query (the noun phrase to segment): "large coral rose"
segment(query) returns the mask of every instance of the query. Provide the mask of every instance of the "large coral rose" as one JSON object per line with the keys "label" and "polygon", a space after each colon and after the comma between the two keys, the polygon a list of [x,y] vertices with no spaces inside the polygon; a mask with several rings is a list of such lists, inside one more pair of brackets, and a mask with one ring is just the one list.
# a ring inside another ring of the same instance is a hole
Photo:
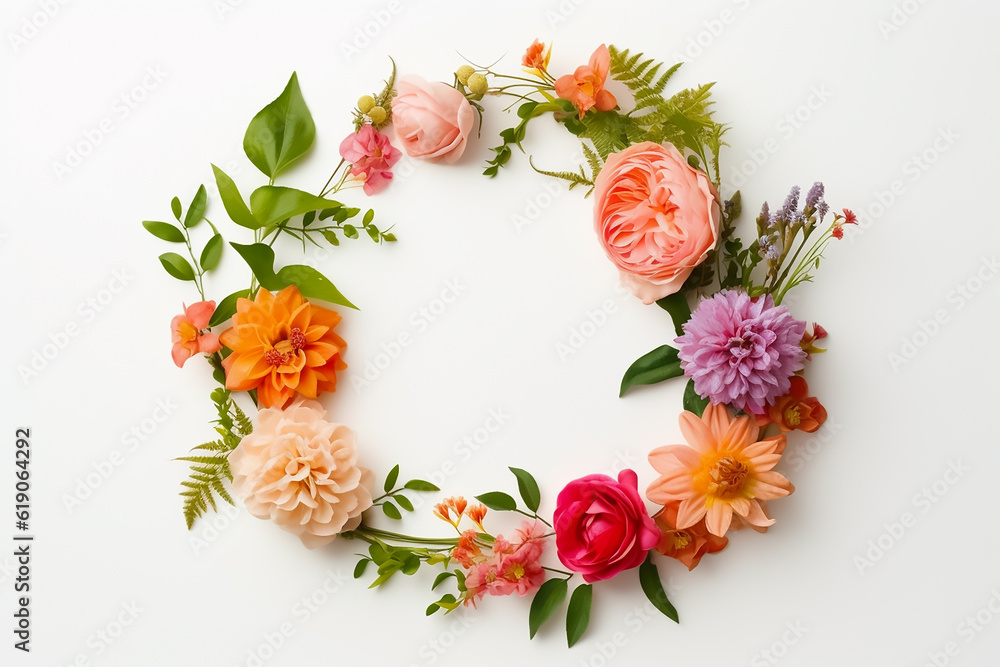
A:
{"label": "large coral rose", "polygon": [[358,466],[354,431],[345,426],[325,421],[326,412],[318,402],[299,398],[286,409],[264,409],[258,413],[258,426],[228,457],[233,476],[233,489],[243,500],[248,511],[258,518],[271,519],[282,528],[299,536],[306,548],[315,548],[331,542],[339,533],[356,528],[361,520],[361,514],[372,505],[371,490],[375,481],[371,470]]}
{"label": "large coral rose", "polygon": [[226,373],[226,388],[245,392],[256,388],[258,401],[264,407],[284,407],[298,394],[308,398],[316,398],[319,394],[336,389],[336,372],[347,368],[340,355],[347,344],[333,331],[342,318],[336,312],[307,302],[293,285],[275,294],[260,288],[255,300],[240,299],[233,320],[233,326],[222,333],[219,341],[233,352],[223,362]]}
{"label": "large coral rose", "polygon": [[705,173],[691,167],[674,146],[644,142],[629,147],[618,153],[609,155],[595,182],[595,228],[607,254],[620,271],[623,284],[647,304],[677,292],[691,273],[717,245],[721,212],[715,189]]}

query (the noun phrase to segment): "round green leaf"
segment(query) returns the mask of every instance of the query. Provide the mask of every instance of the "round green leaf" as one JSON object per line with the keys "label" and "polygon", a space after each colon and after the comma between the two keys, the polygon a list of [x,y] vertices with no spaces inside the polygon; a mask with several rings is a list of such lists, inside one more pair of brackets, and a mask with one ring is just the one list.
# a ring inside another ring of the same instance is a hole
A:
{"label": "round green leaf", "polygon": [[174,197],[171,201],[171,209],[173,214],[178,221],[180,221],[181,217],[182,210],[181,203],[178,197]]}
{"label": "round green leaf", "polygon": [[386,501],[385,503],[381,505],[383,513],[388,517],[395,520],[401,520],[401,514],[398,508],[390,502]]}

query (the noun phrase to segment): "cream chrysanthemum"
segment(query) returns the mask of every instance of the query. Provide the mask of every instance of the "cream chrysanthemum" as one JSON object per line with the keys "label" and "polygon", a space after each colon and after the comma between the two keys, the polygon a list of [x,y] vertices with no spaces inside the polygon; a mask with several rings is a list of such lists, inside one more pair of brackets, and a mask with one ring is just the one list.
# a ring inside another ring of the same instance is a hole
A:
{"label": "cream chrysanthemum", "polygon": [[306,548],[315,548],[329,543],[340,533],[357,527],[361,520],[361,514],[372,505],[371,491],[374,481],[372,471],[357,465],[356,434],[346,426],[326,421],[326,412],[318,402],[299,398],[284,410],[273,408],[261,410],[258,415],[258,425],[253,433],[245,437],[229,458],[235,492],[242,497],[249,512],[259,518],[272,520],[282,528],[299,536]]}

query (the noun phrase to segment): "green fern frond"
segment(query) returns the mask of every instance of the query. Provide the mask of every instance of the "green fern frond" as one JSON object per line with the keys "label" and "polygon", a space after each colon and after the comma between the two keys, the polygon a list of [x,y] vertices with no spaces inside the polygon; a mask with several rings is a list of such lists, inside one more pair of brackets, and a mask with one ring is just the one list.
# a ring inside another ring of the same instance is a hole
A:
{"label": "green fern frond", "polygon": [[601,170],[602,166],[602,160],[585,142],[581,142],[582,150],[591,171],[590,179],[593,181]]}
{"label": "green fern frond", "polygon": [[533,163],[531,156],[529,156],[529,163],[532,169],[540,174],[564,180],[570,183],[569,188],[570,190],[579,185],[584,185],[589,186],[587,194],[588,196],[594,185],[593,179],[588,178],[581,167],[579,173],[568,171],[550,171],[537,168]]}
{"label": "green fern frond", "polygon": [[[212,392],[211,397],[218,413],[215,429],[221,438],[194,446],[190,455],[176,459],[190,464],[189,477],[181,483],[183,489],[179,494],[184,498],[183,512],[187,527],[191,529],[197,519],[211,511],[218,511],[217,498],[232,505],[236,504],[224,483],[232,480],[232,474],[227,457],[253,429],[251,420],[232,399],[230,391],[220,388]],[[212,454],[200,454],[196,452],[208,452]]]}

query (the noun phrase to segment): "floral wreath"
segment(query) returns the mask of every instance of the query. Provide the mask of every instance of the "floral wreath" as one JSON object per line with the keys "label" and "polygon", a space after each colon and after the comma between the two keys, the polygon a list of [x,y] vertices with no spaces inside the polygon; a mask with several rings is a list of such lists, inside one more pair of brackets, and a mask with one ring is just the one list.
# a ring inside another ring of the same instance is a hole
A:
{"label": "floral wreath", "polygon": [[[505,75],[467,63],[457,69],[451,84],[392,73],[378,94],[362,96],[353,112],[354,129],[339,145],[342,159],[317,195],[274,182],[314,144],[315,126],[294,73],[282,93],[251,119],[243,150],[268,182],[252,192],[248,204],[232,179],[213,164],[215,183],[229,220],[252,233],[252,244],[229,243],[251,270],[249,285],[217,301],[206,298],[206,278],[217,266],[226,246],[219,228],[205,217],[207,189],[202,185],[185,211],[176,196],[170,204],[176,223],[145,221],[143,226],[162,241],[186,246],[187,256],[167,251],[158,258],[171,277],[194,284],[200,298],[171,320],[172,358],[178,367],[199,353],[213,369],[216,436],[180,459],[191,465],[181,493],[187,526],[236,496],[255,517],[271,520],[313,549],[344,537],[368,544],[353,572],[356,579],[375,567],[373,588],[426,567],[438,570],[430,589],[452,588],[429,605],[427,615],[480,603],[486,596],[533,595],[528,614],[530,637],[568,600],[565,631],[571,647],[588,628],[594,584],[637,568],[640,588],[656,608],[676,623],[680,620],[661,583],[653,554],[672,558],[693,570],[705,555],[724,550],[728,531],[748,527],[763,534],[774,522],[766,503],[793,493],[791,481],[777,471],[790,431],[815,432],[827,414],[810,392],[802,371],[827,331],[795,319],[782,301],[791,289],[812,279],[829,242],[857,219],[849,209],[830,216],[822,182],[812,186],[803,198],[795,186],[775,212],[763,203],[749,244],[735,233],[742,206],[739,192],[722,202],[719,155],[728,127],[713,120],[711,83],[665,96],[664,91],[680,64],[668,68],[640,54],[601,45],[575,72],[557,77],[549,71],[551,49],[536,40],[522,57],[523,74]],[[415,508],[407,494],[440,491],[425,480],[400,481],[398,464],[385,476],[379,494],[374,473],[360,465],[354,430],[329,420],[318,395],[335,391],[347,344],[335,331],[342,317],[329,305],[356,308],[320,271],[305,265],[276,266],[275,241],[288,236],[303,248],[367,236],[377,243],[396,242],[394,234],[375,225],[374,214],[329,198],[354,187],[371,196],[388,187],[401,154],[385,131],[392,125],[397,143],[410,157],[451,164],[463,154],[487,96],[512,96],[519,123],[503,131],[483,174],[494,178],[523,144],[529,123],[546,115],[581,140],[584,163],[568,170],[534,170],[592,193],[596,236],[628,289],[646,304],[655,303],[670,314],[678,337],[637,359],[624,373],[619,392],[677,377],[687,377],[679,426],[687,443],[656,447],[647,458],[659,476],[646,489],[646,498],[662,508],[650,516],[631,469],[614,478],[597,473],[571,481],[560,490],[551,520],[540,514],[541,490],[531,473],[511,466],[520,499],[503,491],[446,498],[433,507],[451,536],[426,538],[378,528],[375,514],[398,521]],[[523,514],[521,525],[505,536],[486,529],[488,512]],[[610,77],[629,93],[629,111],[605,85]],[[203,220],[211,232],[198,253],[192,237]],[[553,541],[560,568],[544,565]],[[239,395],[257,410],[255,420],[236,402]],[[568,594],[577,574],[584,580]]]}

